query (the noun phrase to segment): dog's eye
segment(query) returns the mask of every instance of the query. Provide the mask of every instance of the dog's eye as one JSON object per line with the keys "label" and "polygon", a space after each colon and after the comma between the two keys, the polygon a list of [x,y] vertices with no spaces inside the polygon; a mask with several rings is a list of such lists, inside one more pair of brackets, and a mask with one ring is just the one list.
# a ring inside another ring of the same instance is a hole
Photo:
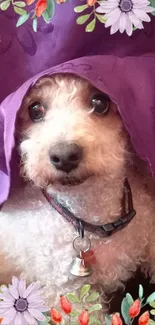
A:
{"label": "dog's eye", "polygon": [[106,115],[108,113],[110,106],[110,99],[107,95],[101,94],[97,94],[92,97],[91,103],[93,110],[94,113]]}
{"label": "dog's eye", "polygon": [[30,105],[29,108],[29,115],[32,121],[35,122],[40,122],[43,118],[45,114],[45,109],[41,103],[34,103]]}

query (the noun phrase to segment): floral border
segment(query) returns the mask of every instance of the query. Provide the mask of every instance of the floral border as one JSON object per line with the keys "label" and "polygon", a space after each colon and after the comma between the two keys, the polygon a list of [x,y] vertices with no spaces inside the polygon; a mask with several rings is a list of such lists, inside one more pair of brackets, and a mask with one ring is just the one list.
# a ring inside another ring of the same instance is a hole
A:
{"label": "floral border", "polygon": [[[142,30],[143,26],[142,21],[149,22],[151,15],[155,15],[155,0],[150,0],[149,6],[147,0],[145,6],[145,10],[143,13],[144,1],[139,0],[140,6],[135,8],[141,11],[143,15],[136,17],[134,11],[134,16],[137,18],[132,17],[130,24],[132,24],[132,30],[127,30],[126,26],[129,21],[125,21],[127,18],[129,12],[122,12],[121,20],[124,16],[124,28],[122,23],[122,27],[120,28],[113,27],[112,25],[116,25],[116,23],[109,24],[108,18],[111,19],[111,11],[107,9],[110,4],[111,0],[104,0],[100,1],[96,0],[86,0],[85,4],[74,7],[74,11],[79,15],[76,20],[78,25],[85,25],[85,32],[93,32],[95,29],[97,20],[101,23],[105,25],[105,27],[111,27],[111,34],[112,34],[119,30],[121,33],[125,31],[131,37],[132,32],[138,28]],[[0,0],[0,11],[7,11],[11,6],[17,16],[17,21],[16,26],[19,27],[24,24],[29,20],[32,22],[32,27],[34,32],[37,32],[38,28],[38,20],[42,17],[45,23],[45,24],[49,24],[53,18],[55,14],[55,4],[64,4],[72,0],[18,0]],[[120,0],[118,3],[118,0],[113,0],[117,5],[117,7],[119,2],[119,11],[120,9],[120,4],[124,5],[123,4],[128,1],[128,4],[134,7],[135,0]],[[131,13],[133,17],[133,12],[131,9]],[[117,18],[116,14],[113,20]],[[115,5],[114,9],[118,9]]]}
{"label": "floral border", "polygon": [[[116,312],[110,315],[104,315],[102,310],[103,296],[98,292],[93,290],[90,284],[85,284],[76,292],[71,292],[61,296],[60,297],[58,306],[50,309],[45,305],[45,300],[43,296],[44,288],[41,288],[39,282],[33,282],[27,287],[25,279],[19,279],[13,276],[12,283],[8,287],[5,285],[0,286],[0,323],[6,325],[24,324],[27,325],[35,324],[42,325],[105,325],[132,325],[134,320],[136,321],[137,325],[155,325],[155,291],[147,297],[144,296],[144,291],[142,286],[140,283],[137,297],[135,301],[129,292],[123,299],[121,305],[121,313]],[[145,306],[145,312],[143,309]]]}

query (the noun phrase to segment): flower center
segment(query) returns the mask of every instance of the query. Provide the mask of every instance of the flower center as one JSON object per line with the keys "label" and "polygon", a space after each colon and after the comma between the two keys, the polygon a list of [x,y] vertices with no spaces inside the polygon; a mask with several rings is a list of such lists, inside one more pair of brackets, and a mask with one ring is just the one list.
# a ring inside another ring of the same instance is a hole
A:
{"label": "flower center", "polygon": [[23,298],[19,298],[19,299],[15,301],[15,305],[14,305],[17,311],[19,312],[23,312],[27,310],[28,306],[27,300]]}
{"label": "flower center", "polygon": [[132,10],[133,5],[131,0],[121,0],[120,3],[120,5],[119,5],[122,12],[128,12]]}

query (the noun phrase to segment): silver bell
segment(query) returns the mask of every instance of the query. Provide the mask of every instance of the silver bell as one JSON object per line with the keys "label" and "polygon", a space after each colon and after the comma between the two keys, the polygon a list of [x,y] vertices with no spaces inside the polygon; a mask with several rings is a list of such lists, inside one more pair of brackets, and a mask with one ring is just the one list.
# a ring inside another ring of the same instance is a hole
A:
{"label": "silver bell", "polygon": [[90,266],[86,266],[85,263],[84,259],[80,256],[81,254],[79,255],[75,258],[74,259],[71,265],[70,273],[75,276],[80,277],[87,277],[91,275],[92,274],[92,270]]}

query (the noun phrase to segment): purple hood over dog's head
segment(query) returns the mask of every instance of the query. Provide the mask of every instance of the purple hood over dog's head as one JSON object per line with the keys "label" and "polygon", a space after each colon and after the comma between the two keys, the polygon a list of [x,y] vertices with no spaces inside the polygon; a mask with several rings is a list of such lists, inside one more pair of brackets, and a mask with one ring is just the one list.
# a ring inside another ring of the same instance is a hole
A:
{"label": "purple hood over dog's head", "polygon": [[[86,33],[83,26],[76,25],[76,15],[73,10],[73,3],[68,3],[58,7],[53,22],[46,27],[42,21],[38,33],[33,33],[31,28],[28,24],[18,29],[15,26],[14,16],[8,15],[1,13],[0,29],[2,37],[0,45],[0,80],[1,84],[0,97],[2,101],[0,107],[0,204],[4,202],[8,196],[11,182],[10,177],[11,173],[10,166],[14,144],[14,134],[16,115],[22,100],[29,87],[39,78],[43,75],[59,73],[73,73],[82,77],[90,81],[94,86],[108,94],[117,105],[120,114],[131,139],[132,144],[138,155],[146,161],[150,167],[154,177],[155,174],[155,55],[155,20],[153,17],[151,23],[145,25],[145,29],[140,31],[134,31],[132,38],[118,33],[110,37],[110,29],[105,29],[102,24],[98,24],[94,33]],[[18,168],[16,164],[12,161],[12,168]],[[74,6],[78,5],[78,0],[74,2]]]}

